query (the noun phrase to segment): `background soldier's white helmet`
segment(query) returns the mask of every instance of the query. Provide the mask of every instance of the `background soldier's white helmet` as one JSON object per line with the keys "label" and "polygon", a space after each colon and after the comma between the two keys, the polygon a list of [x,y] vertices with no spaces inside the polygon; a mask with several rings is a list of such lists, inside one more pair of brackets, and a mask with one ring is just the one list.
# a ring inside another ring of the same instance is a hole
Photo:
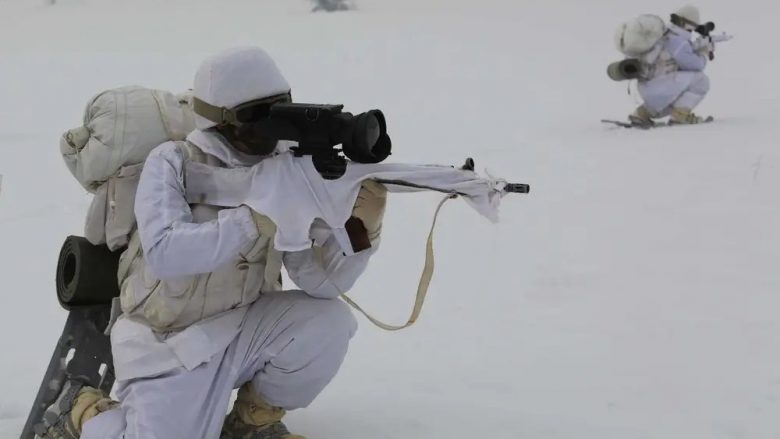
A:
{"label": "background soldier's white helmet", "polygon": [[[264,50],[254,47],[228,49],[206,59],[200,66],[195,76],[193,91],[194,97],[207,104],[214,107],[230,109],[244,103],[290,92],[290,86],[271,57]],[[196,106],[196,127],[201,130],[217,126],[216,122],[200,115]]]}
{"label": "background soldier's white helmet", "polygon": [[700,13],[698,8],[694,6],[690,5],[685,5],[674,13],[674,14],[682,19],[692,25],[700,25]]}

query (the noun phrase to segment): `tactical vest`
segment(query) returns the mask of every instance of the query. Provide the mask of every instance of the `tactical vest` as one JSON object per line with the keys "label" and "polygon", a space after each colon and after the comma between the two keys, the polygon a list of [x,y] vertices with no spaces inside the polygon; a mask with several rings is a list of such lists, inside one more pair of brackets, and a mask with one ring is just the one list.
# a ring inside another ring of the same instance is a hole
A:
{"label": "tactical vest", "polygon": [[[252,243],[247,243],[248,248],[234,259],[209,273],[193,275],[171,280],[162,280],[156,277],[146,263],[137,230],[133,233],[131,241],[119,264],[127,267],[124,274],[120,268],[120,299],[122,312],[131,319],[141,322],[159,332],[171,332],[183,329],[197,322],[217,315],[226,311],[251,304],[259,298],[262,292],[281,290],[281,253],[273,248],[274,224],[268,220],[259,238]],[[176,142],[185,159],[185,167],[188,160],[213,166],[226,167],[219,159],[203,152],[196,146],[188,142]],[[202,223],[217,219],[220,208],[202,204],[190,204],[194,222]]]}
{"label": "tactical vest", "polygon": [[680,70],[679,65],[671,54],[666,48],[666,43],[669,38],[668,32],[656,45],[651,51],[644,55],[641,60],[643,64],[647,66],[646,76],[645,80],[651,80],[657,77],[673,73]]}

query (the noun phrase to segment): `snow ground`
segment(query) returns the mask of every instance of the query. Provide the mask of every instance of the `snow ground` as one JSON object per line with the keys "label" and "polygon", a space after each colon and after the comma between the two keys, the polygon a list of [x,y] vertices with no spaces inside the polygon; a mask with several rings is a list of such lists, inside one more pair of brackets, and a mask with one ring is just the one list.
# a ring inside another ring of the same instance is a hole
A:
{"label": "snow ground", "polygon": [[[687,438],[780,438],[780,246],[779,68],[774,54],[776,3],[766,0],[700,2],[704,14],[737,38],[721,46],[709,70],[713,87],[700,112],[717,116],[716,124],[641,132],[611,129],[598,123],[602,117],[623,118],[635,104],[623,85],[607,80],[605,66],[619,57],[612,47],[612,31],[620,21],[642,12],[665,14],[680,6],[676,1],[641,2],[633,0],[464,1],[358,0],[360,11],[337,14],[310,14],[303,0],[167,0],[60,0],[52,7],[42,0],[0,0],[0,264],[0,371],[5,377],[0,405],[0,437],[17,437],[65,318],[53,295],[55,260],[64,236],[80,233],[89,198],[63,166],[57,144],[61,132],[79,123],[86,99],[104,88],[134,83],[176,91],[188,87],[198,62],[206,55],[231,45],[258,44],[273,53],[301,101],[343,103],[352,111],[377,107],[385,110],[395,147],[394,161],[459,164],[468,155],[495,174],[532,185],[531,195],[505,198],[500,225],[489,224],[460,202],[446,206],[437,234],[437,269],[426,309],[417,327],[401,333],[382,333],[364,320],[340,375],[311,408],[290,414],[290,426],[313,439],[360,438]],[[360,303],[388,320],[403,321],[410,307],[423,256],[423,243],[435,196],[399,195],[389,202],[383,248],[353,293]]]}

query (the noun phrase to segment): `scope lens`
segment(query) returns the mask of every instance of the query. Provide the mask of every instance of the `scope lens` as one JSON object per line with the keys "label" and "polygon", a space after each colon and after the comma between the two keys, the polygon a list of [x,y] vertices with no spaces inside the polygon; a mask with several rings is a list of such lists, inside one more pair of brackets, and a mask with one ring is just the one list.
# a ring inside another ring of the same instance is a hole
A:
{"label": "scope lens", "polygon": [[349,133],[342,144],[344,154],[352,161],[363,163],[379,163],[390,155],[391,145],[390,139],[386,132],[386,125],[384,116],[380,110],[371,110],[367,112],[358,114],[350,123]]}
{"label": "scope lens", "polygon": [[365,137],[365,144],[368,150],[372,151],[376,144],[381,134],[381,128],[378,120],[373,112],[369,111],[366,116],[365,131],[364,133]]}

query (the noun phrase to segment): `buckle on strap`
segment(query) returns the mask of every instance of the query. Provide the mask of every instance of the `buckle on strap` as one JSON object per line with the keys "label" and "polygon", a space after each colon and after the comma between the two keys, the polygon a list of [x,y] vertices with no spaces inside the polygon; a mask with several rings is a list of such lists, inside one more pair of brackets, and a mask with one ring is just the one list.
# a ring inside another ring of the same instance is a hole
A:
{"label": "buckle on strap", "polygon": [[242,123],[237,120],[235,111],[224,107],[220,107],[222,111],[221,114],[221,119],[222,119],[220,123],[225,123],[233,125],[240,126]]}

